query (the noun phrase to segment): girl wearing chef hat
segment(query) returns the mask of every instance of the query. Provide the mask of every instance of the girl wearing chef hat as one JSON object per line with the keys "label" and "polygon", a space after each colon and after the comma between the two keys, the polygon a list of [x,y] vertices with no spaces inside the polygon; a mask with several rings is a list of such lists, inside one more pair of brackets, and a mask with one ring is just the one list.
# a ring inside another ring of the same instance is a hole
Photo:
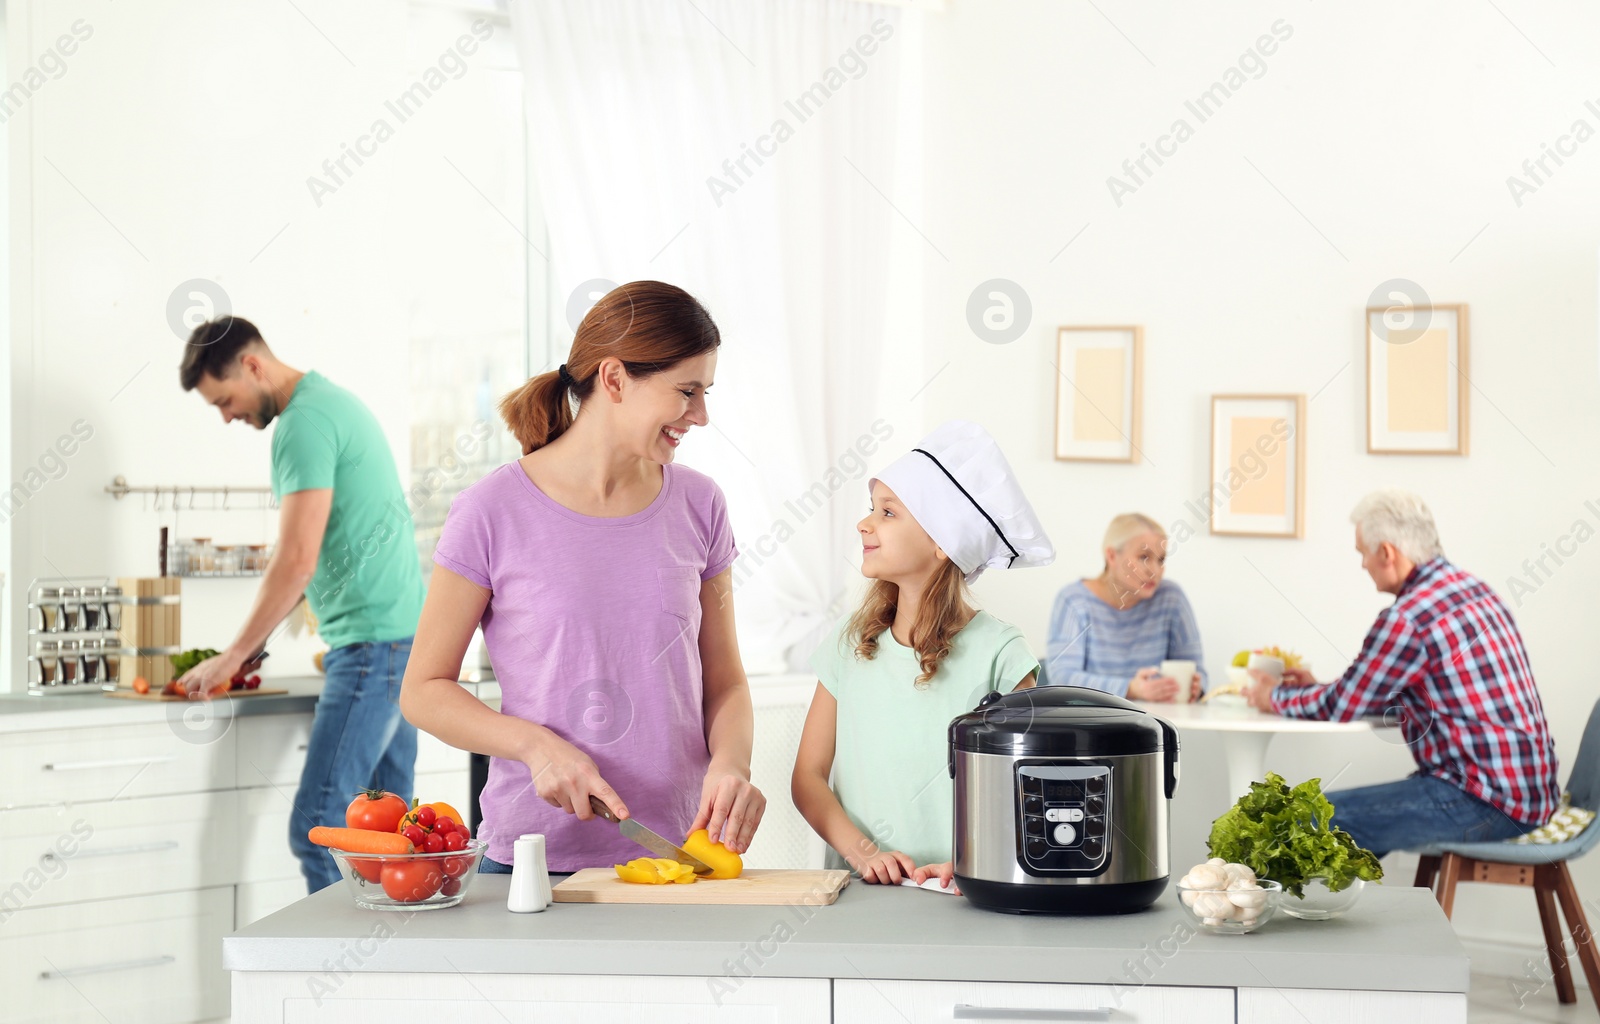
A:
{"label": "girl wearing chef hat", "polygon": [[969,605],[967,587],[987,569],[1048,565],[1054,550],[995,440],[978,424],[951,420],[869,481],[870,513],[857,526],[863,545],[862,574],[873,581],[859,609],[836,627],[811,658],[819,680],[803,731],[792,780],[794,804],[831,848],[830,864],[846,864],[867,882],[893,884],[937,877],[941,886],[951,886],[952,797],[947,770],[946,730],[951,719],[972,709],[986,693],[1033,686],[1039,666],[1019,629]]}

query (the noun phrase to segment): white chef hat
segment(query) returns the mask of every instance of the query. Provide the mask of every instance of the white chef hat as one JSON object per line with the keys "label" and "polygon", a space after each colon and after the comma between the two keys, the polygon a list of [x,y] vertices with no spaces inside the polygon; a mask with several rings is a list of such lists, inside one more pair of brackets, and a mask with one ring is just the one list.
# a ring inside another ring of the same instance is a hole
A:
{"label": "white chef hat", "polygon": [[1054,549],[998,445],[981,425],[954,419],[935,429],[911,452],[901,457],[868,481],[869,493],[874,482],[881,481],[891,489],[935,542],[964,573],[969,585],[987,568],[1046,566],[1054,561]]}

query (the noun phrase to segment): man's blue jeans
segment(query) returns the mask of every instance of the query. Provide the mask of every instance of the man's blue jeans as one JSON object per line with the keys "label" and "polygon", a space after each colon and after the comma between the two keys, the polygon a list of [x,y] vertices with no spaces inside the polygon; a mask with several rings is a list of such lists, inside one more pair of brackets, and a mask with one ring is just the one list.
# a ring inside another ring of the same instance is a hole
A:
{"label": "man's blue jeans", "polygon": [[1419,773],[1400,781],[1327,793],[1327,797],[1336,810],[1331,824],[1350,832],[1356,843],[1381,857],[1392,851],[1414,849],[1428,844],[1450,842],[1489,842],[1515,838],[1538,826],[1519,823],[1497,808],[1470,795],[1447,781]]}
{"label": "man's blue jeans", "polygon": [[306,835],[313,826],[345,826],[345,810],[356,793],[369,787],[398,793],[409,805],[412,797],[417,740],[416,728],[403,719],[399,707],[400,688],[411,649],[412,638],[394,641],[357,643],[330,650],[324,657],[324,688],[316,706],[306,760],[290,819],[289,842],[299,861],[311,893],[339,881],[338,867],[326,849],[312,844]]}

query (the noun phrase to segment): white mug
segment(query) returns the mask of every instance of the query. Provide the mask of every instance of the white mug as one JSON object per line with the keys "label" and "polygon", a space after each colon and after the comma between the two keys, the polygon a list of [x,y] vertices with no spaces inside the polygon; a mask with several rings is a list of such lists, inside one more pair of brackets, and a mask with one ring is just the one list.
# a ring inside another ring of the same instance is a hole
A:
{"label": "white mug", "polygon": [[1160,675],[1174,678],[1178,684],[1178,692],[1174,699],[1179,703],[1187,703],[1191,700],[1192,682],[1197,670],[1196,662],[1189,660],[1165,660],[1159,666]]}
{"label": "white mug", "polygon": [[1284,659],[1274,656],[1252,652],[1248,660],[1247,668],[1260,671],[1273,678],[1275,683],[1281,682],[1285,667]]}

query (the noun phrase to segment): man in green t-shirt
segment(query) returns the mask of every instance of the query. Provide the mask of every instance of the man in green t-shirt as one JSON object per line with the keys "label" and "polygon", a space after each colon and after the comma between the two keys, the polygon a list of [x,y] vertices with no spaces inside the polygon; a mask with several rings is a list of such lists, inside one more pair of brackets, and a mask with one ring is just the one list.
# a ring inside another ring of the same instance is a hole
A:
{"label": "man in green t-shirt", "polygon": [[184,391],[197,390],[228,424],[239,419],[261,430],[277,420],[272,446],[272,489],[280,504],[278,541],[253,606],[237,636],[225,651],[190,670],[180,681],[192,697],[205,698],[226,691],[231,677],[265,645],[273,628],[291,612],[304,593],[330,649],[323,659],[324,679],[290,826],[290,840],[312,893],[339,880],[338,870],[327,851],[310,843],[306,834],[314,825],[343,826],[350,795],[364,788],[390,790],[411,802],[416,745],[416,730],[399,714],[399,692],[425,594],[412,523],[392,453],[376,418],[356,396],[313,371],[302,372],[278,360],[250,321],[228,315],[196,327],[188,341],[179,374]]}

